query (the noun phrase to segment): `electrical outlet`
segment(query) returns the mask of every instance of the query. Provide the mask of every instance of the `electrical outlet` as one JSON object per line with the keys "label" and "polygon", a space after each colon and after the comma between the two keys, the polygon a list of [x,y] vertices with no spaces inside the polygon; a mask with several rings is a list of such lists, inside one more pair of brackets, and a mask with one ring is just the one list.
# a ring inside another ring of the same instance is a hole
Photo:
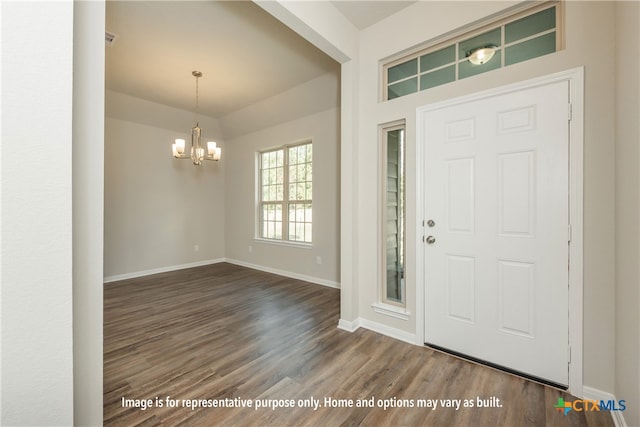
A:
{"label": "electrical outlet", "polygon": [[318,265],[322,264],[322,260],[321,256],[316,256],[316,262]]}
{"label": "electrical outlet", "polygon": [[194,252],[199,252],[199,245],[197,244],[195,245],[194,246]]}
{"label": "electrical outlet", "polygon": [[249,245],[248,248],[248,252],[251,253],[252,253],[253,248],[252,245]]}

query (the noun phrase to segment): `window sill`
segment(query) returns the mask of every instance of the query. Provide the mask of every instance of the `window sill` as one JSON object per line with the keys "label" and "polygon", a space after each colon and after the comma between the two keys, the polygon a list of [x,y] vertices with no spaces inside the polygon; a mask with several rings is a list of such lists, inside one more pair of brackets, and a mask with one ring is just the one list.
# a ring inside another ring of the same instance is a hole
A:
{"label": "window sill", "polygon": [[258,243],[263,243],[272,245],[290,247],[302,249],[312,249],[313,247],[312,243],[303,243],[281,240],[276,240],[260,238],[254,238],[253,240]]}
{"label": "window sill", "polygon": [[407,321],[409,318],[411,313],[405,308],[383,303],[372,303],[372,309],[377,313],[396,318]]}

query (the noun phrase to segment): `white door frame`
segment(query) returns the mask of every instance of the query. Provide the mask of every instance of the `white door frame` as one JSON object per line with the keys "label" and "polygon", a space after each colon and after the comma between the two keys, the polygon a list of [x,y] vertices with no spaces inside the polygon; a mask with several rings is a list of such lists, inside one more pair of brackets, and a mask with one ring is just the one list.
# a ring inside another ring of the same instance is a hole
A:
{"label": "white door frame", "polygon": [[[570,89],[567,117],[571,117],[569,132],[569,219],[571,226],[571,242],[569,248],[569,343],[570,347],[569,370],[569,393],[583,398],[583,238],[583,148],[584,144],[583,125],[584,70],[582,66],[573,69],[496,88],[420,107],[416,111],[416,174],[415,197],[417,209],[416,230],[424,235],[424,163],[426,154],[422,142],[424,136],[423,127],[423,117],[427,112],[479,100],[568,80]],[[416,329],[417,345],[424,345],[425,297],[425,245],[421,238],[416,238],[416,264],[415,268],[416,286]]]}

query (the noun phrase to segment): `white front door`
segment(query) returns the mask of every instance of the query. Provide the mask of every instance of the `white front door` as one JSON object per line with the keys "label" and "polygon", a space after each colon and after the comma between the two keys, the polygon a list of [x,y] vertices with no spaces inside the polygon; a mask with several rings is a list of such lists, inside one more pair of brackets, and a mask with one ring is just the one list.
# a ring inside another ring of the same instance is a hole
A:
{"label": "white front door", "polygon": [[424,166],[425,235],[429,236],[425,245],[425,341],[429,344],[562,385],[568,385],[568,358],[569,168],[569,82],[563,81],[421,112],[422,140],[425,155]]}

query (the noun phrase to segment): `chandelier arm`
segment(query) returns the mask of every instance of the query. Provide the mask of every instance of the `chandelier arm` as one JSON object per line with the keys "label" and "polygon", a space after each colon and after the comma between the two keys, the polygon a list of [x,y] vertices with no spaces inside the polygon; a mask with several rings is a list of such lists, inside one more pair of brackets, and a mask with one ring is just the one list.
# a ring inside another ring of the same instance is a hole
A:
{"label": "chandelier arm", "polygon": [[202,160],[219,161],[221,156],[221,149],[216,147],[216,143],[212,141],[207,143],[206,149],[202,142],[202,130],[199,126],[198,120],[199,118],[199,78],[203,76],[201,71],[192,71],[192,75],[196,78],[196,93],[194,117],[195,124],[191,131],[191,149],[189,155],[185,151],[185,139],[176,139],[176,143],[172,145],[173,157],[177,159],[191,159],[194,165],[200,165]]}

